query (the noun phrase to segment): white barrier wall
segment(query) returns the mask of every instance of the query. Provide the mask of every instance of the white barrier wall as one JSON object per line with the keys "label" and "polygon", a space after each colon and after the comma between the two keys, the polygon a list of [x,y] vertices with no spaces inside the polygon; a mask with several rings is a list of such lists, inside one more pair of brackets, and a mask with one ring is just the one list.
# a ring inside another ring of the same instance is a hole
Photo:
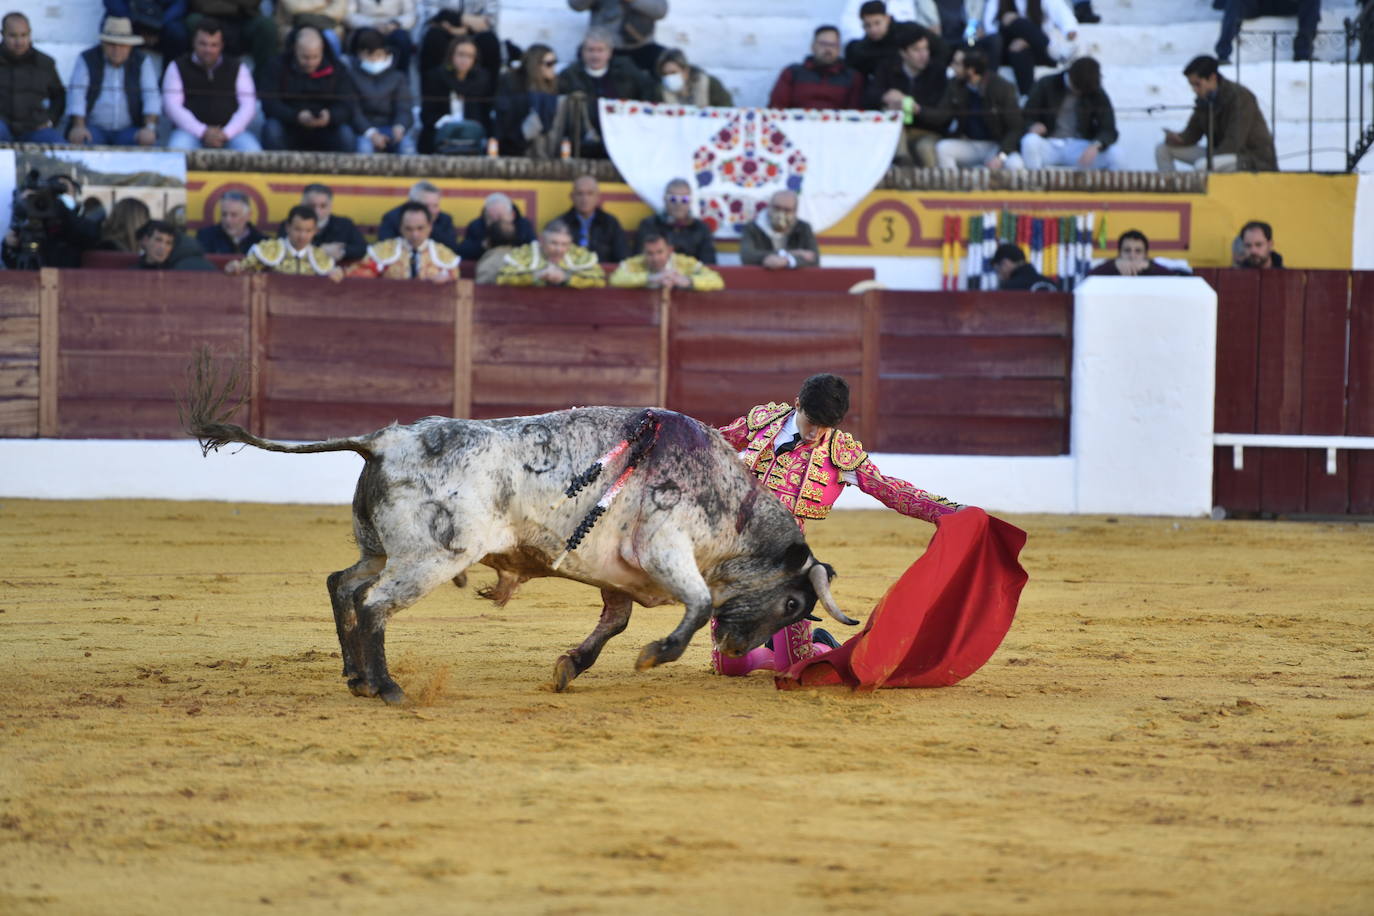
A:
{"label": "white barrier wall", "polygon": [[[1097,513],[1201,516],[1211,511],[1212,432],[1216,306],[1215,293],[1203,280],[1191,278],[1094,278],[1082,286],[1075,299],[1071,455],[1044,457],[875,454],[873,459],[883,471],[954,500],[1004,512]],[[308,503],[348,503],[361,463],[355,454],[283,455],[234,446],[203,459],[194,441],[0,440],[0,496],[36,498],[153,498]],[[873,508],[877,503],[852,488],[841,497],[838,508]]]}

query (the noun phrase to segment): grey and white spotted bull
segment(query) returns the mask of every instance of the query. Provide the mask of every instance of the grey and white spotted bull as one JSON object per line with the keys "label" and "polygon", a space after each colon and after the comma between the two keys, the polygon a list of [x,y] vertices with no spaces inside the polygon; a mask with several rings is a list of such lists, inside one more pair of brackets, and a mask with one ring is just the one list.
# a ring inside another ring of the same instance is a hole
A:
{"label": "grey and white spotted bull", "polygon": [[599,622],[588,638],[556,660],[552,685],[559,691],[594,663],[606,642],[626,628],[634,602],[649,607],[675,602],[685,605],[685,615],[671,634],[644,647],[636,665],[641,671],[679,658],[695,632],[715,616],[717,646],[728,656],[741,656],[780,629],[810,614],[819,599],[835,619],[853,624],[835,605],[828,588],[833,569],[815,559],[786,509],[763,489],[716,431],[691,418],[667,410],[601,407],[578,408],[543,415],[481,421],[432,417],[359,436],[293,445],[263,439],[224,421],[223,396],[205,377],[193,383],[184,407],[184,424],[206,451],[233,442],[289,454],[353,450],[366,460],[353,497],[353,529],[361,555],[356,563],[326,579],[350,690],[397,704],[406,696],[389,675],[383,649],[387,619],[450,580],[462,586],[468,567],[480,562],[498,570],[498,582],[481,593],[503,605],[523,580],[556,575],[598,587],[604,602]]}

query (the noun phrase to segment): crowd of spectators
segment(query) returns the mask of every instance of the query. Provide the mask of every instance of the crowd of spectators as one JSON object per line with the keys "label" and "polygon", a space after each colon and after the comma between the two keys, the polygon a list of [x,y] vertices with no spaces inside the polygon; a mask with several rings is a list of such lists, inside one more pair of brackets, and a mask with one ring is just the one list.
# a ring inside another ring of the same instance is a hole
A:
{"label": "crowd of spectators", "polygon": [[[602,97],[728,107],[734,100],[721,81],[655,40],[655,24],[667,14],[667,0],[567,0],[570,9],[587,12],[589,27],[573,61],[562,62],[548,45],[517,46],[500,38],[497,0],[426,0],[427,21],[417,15],[417,0],[275,0],[270,19],[259,0],[108,0],[99,44],[81,53],[65,83],[51,59],[34,48],[30,24],[22,12],[5,14],[0,63],[0,140],[112,145],[354,152],[358,153],[606,157],[597,103]],[[783,69],[769,94],[770,107],[899,110],[905,128],[897,163],[947,167],[1110,169],[1115,166],[1116,118],[1096,59],[1073,56],[1080,21],[1097,21],[1090,4],[1051,0],[901,0],[851,0],[846,14],[858,18],[863,35],[845,44],[836,25],[816,28],[808,57]],[[1194,115],[1182,134],[1170,131],[1156,154],[1159,168],[1275,169],[1274,142],[1252,93],[1216,72],[1230,52],[1235,23],[1256,13],[1291,12],[1300,18],[1295,56],[1310,57],[1316,0],[1215,0],[1225,17],[1216,57],[1198,57],[1184,72],[1198,99]],[[1036,81],[1034,68],[1063,62],[1064,69]]]}

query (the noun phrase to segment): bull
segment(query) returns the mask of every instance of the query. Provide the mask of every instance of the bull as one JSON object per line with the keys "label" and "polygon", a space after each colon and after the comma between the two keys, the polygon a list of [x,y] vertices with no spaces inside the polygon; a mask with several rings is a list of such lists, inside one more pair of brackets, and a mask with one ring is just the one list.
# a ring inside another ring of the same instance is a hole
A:
{"label": "bull", "polygon": [[361,555],[356,563],[326,578],[347,682],[352,693],[402,704],[406,694],[388,673],[384,645],[387,620],[447,581],[464,585],[468,568],[479,562],[497,570],[497,583],[478,593],[503,605],[528,578],[558,576],[598,587],[603,603],[599,622],[582,643],[556,658],[552,686],[560,692],[594,663],[608,640],[626,629],[634,603],[650,607],[676,602],[686,606],[683,618],[667,636],[644,646],[635,666],[641,671],[678,659],[695,633],[714,616],[716,645],[724,655],[738,657],[813,611],[818,599],[832,616],[847,625],[857,623],[838,609],[828,587],[834,569],[816,559],[786,509],[759,484],[718,432],[689,417],[667,410],[595,407],[484,421],[431,417],[357,436],[291,445],[258,437],[230,422],[237,405],[225,406],[235,380],[220,381],[204,353],[191,370],[182,423],[207,452],[233,442],[282,453],[355,452],[365,459],[352,502],[353,532]]}

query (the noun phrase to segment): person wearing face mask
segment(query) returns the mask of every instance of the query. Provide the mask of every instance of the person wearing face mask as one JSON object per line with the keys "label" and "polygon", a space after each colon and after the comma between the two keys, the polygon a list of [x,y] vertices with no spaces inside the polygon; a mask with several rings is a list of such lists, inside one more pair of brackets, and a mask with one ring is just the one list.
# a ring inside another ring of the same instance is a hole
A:
{"label": "person wearing face mask", "polygon": [[361,154],[384,153],[414,154],[416,150],[415,138],[410,131],[413,121],[411,94],[408,75],[393,66],[393,56],[381,33],[371,29],[362,29],[356,39],[356,51],[351,78],[357,93],[357,101],[353,113],[353,129],[356,135],[356,152]]}
{"label": "person wearing face mask", "polygon": [[690,66],[683,52],[676,48],[666,50],[659,58],[656,68],[660,83],[659,96],[664,103],[706,107],[733,107],[733,97],[718,79],[703,70]]}
{"label": "person wearing face mask", "polygon": [[[1253,92],[1219,74],[1217,58],[1203,55],[1194,59],[1184,68],[1184,75],[1198,99],[1193,113],[1182,134],[1165,129],[1165,139],[1155,149],[1156,164],[1161,172],[1173,172],[1178,161],[1192,164],[1195,170],[1206,170],[1209,150],[1212,171],[1225,172],[1244,171],[1276,171],[1278,167],[1273,138]],[[1198,144],[1204,136],[1208,139],[1207,149]]]}
{"label": "person wearing face mask", "polygon": [[818,244],[812,226],[797,217],[798,195],[791,190],[780,190],[771,195],[768,207],[758,214],[755,221],[742,229],[740,239],[740,259],[742,264],[777,270],[819,266],[820,259]]}
{"label": "person wearing face mask", "polygon": [[632,99],[651,102],[657,95],[646,72],[641,70],[626,58],[613,56],[614,36],[605,29],[593,28],[587,34],[579,51],[579,59],[559,74],[557,85],[559,93],[570,97],[574,155],[583,158],[607,158],[604,143],[599,132],[599,99]]}
{"label": "person wearing face mask", "polygon": [[408,73],[414,49],[410,34],[417,22],[416,0],[350,0],[349,11],[344,21],[350,31],[346,43],[351,53],[356,53],[355,43],[360,30],[373,29],[382,35],[386,46],[392,54],[394,68],[399,72]]}
{"label": "person wearing face mask", "polygon": [[301,27],[292,33],[285,52],[258,81],[258,95],[262,99],[264,115],[263,146],[270,150],[304,150],[342,152],[354,152],[355,138],[351,125],[355,98],[354,88],[346,70],[339,62],[319,31],[312,27]]}

